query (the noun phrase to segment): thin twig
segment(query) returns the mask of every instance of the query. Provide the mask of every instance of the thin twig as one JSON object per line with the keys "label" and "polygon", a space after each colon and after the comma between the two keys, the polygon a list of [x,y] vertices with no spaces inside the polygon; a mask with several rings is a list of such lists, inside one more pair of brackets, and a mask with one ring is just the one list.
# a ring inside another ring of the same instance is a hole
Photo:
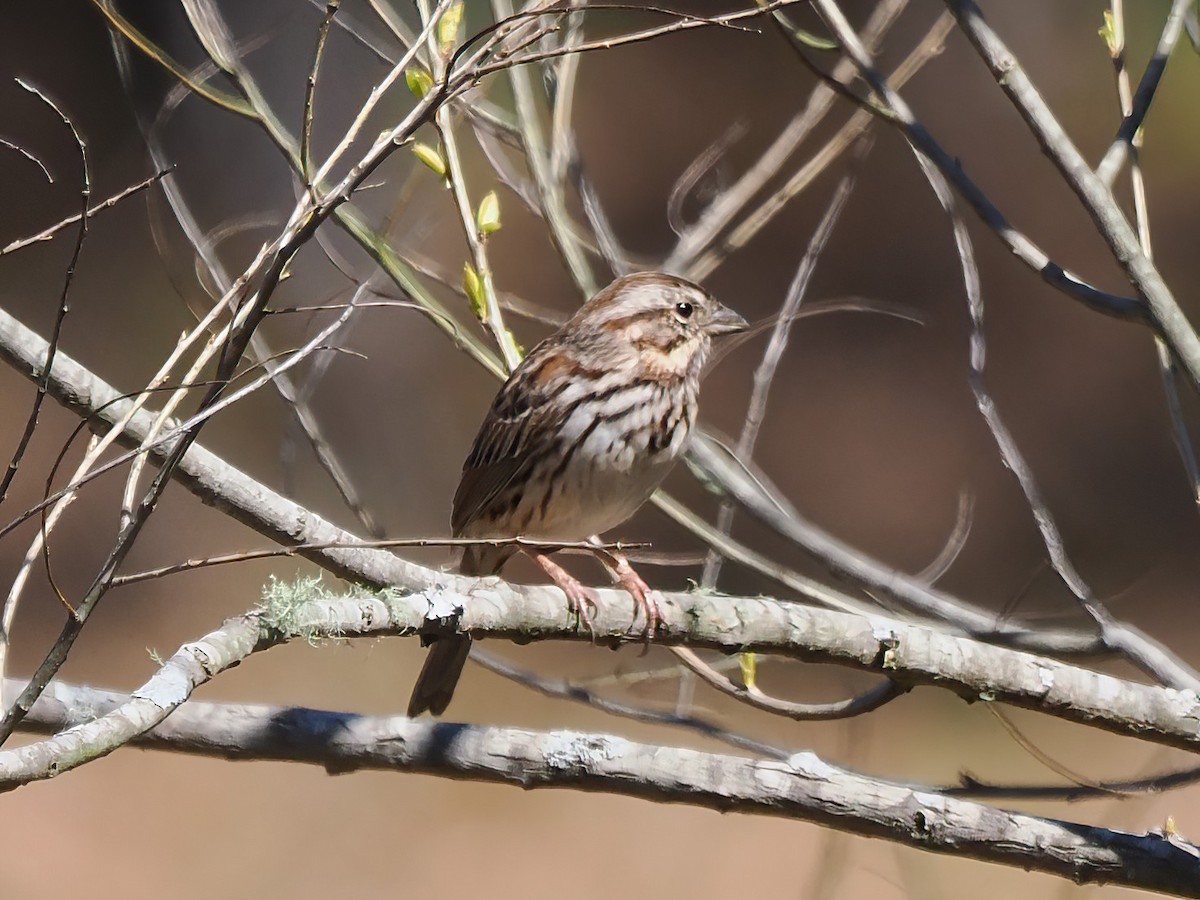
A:
{"label": "thin twig", "polygon": [[6,139],[0,138],[0,147],[4,147],[13,151],[32,163],[39,169],[49,184],[54,184],[55,180],[44,162],[36,155],[21,145]]}
{"label": "thin twig", "polygon": [[[818,225],[809,241],[780,309],[769,341],[753,377],[753,385],[745,419],[736,447],[736,457],[748,461],[752,459],[760,430],[765,417],[770,388],[786,349],[792,325],[820,258],[853,190],[857,172],[857,165],[869,151],[869,141],[860,147],[851,170],[840,180]],[[705,564],[701,580],[702,586],[710,589],[717,584],[721,566],[721,555],[710,552]],[[718,511],[716,529],[723,534],[730,534],[736,506],[727,500]]]}
{"label": "thin twig", "polygon": [[433,538],[419,538],[310,542],[281,547],[243,551],[200,558],[115,577],[111,580],[114,587],[123,586],[210,567],[271,558],[306,556],[314,551],[337,549],[454,548],[473,546],[515,546],[548,552],[572,549],[589,552],[599,549],[620,552],[649,545],[641,543],[610,542],[597,545],[590,542],[557,542],[551,545],[520,537],[508,539]]}
{"label": "thin twig", "polygon": [[[170,174],[171,170],[167,169],[159,172],[135,184],[129,186],[101,202],[90,207],[87,212],[87,218],[91,219],[99,213],[116,205],[123,200],[156,184]],[[0,257],[33,244],[50,240],[60,231],[80,221],[82,215],[76,214],[66,218],[34,235],[12,241],[0,250]]]}
{"label": "thin twig", "polygon": [[826,703],[803,703],[783,700],[766,694],[757,687],[736,682],[708,665],[697,653],[687,647],[672,647],[671,651],[688,669],[717,690],[749,706],[797,721],[829,721],[850,718],[873,711],[906,693],[907,689],[890,680],[885,680],[875,687],[848,699]]}
{"label": "thin twig", "polygon": [[3,503],[38,424],[41,408],[46,395],[52,365],[59,348],[63,324],[69,309],[69,293],[88,231],[88,214],[91,192],[91,177],[87,147],[72,121],[52,99],[37,87],[18,78],[17,84],[35,96],[52,110],[65,125],[75,142],[79,155],[81,174],[80,200],[81,210],[76,220],[80,227],[68,262],[52,328],[46,359],[38,382],[33,405],[8,466],[0,482],[0,503]]}
{"label": "thin twig", "polygon": [[313,171],[311,152],[311,130],[313,121],[315,97],[319,73],[331,25],[340,8],[341,0],[327,0],[325,13],[320,24],[311,69],[306,82],[300,142],[300,158],[301,170],[305,185],[311,194],[314,190]]}
{"label": "thin twig", "polygon": [[[23,431],[0,483],[0,505],[7,498],[9,490],[38,425],[42,406],[49,390],[52,369],[60,347],[63,325],[69,310],[70,291],[88,232],[88,215],[91,193],[91,175],[87,146],[70,117],[47,95],[38,88],[18,79],[18,84],[45,104],[60,118],[75,141],[79,156],[80,168],[80,207],[77,236],[66,268],[50,337],[37,379],[35,397]],[[10,595],[0,616],[0,685],[7,674],[8,655],[11,643],[11,630],[15,617],[19,594],[19,587],[15,593]],[[0,694],[0,710],[8,710],[7,699]],[[47,526],[44,519],[40,534],[43,540]]]}

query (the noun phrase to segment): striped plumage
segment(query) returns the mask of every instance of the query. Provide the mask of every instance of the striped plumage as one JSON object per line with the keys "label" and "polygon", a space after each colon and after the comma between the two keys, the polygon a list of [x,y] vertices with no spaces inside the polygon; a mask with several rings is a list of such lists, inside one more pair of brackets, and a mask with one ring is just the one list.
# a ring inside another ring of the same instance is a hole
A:
{"label": "striped plumage", "polygon": [[[481,538],[525,537],[546,544],[580,541],[615,527],[630,518],[660,484],[682,452],[696,415],[700,374],[714,335],[744,329],[746,322],[698,286],[674,276],[652,272],[622,276],[587,302],[560,330],[536,346],[510,376],[493,401],[465,463],[450,521],[456,537]],[[428,710],[438,715],[448,703],[469,650],[469,638],[438,639],[431,649],[410,701],[409,716]],[[515,547],[467,547],[460,567],[463,574],[497,574]]]}

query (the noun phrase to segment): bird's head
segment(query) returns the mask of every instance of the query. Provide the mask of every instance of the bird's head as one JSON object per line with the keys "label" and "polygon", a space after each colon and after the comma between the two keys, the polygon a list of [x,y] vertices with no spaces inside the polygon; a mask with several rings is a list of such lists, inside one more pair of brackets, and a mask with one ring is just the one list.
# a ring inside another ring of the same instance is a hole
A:
{"label": "bird's head", "polygon": [[594,352],[600,352],[615,366],[633,362],[645,367],[650,374],[665,377],[698,377],[714,337],[744,330],[748,324],[742,316],[720,303],[700,286],[675,276],[659,272],[641,272],[620,277],[582,306],[564,329],[575,341],[588,344]]}

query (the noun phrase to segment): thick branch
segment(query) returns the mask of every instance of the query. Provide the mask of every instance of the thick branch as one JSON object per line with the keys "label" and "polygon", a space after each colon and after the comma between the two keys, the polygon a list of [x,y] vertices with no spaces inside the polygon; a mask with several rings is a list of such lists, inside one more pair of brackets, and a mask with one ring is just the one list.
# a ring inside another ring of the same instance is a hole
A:
{"label": "thick branch", "polygon": [[[1115,883],[1187,897],[1200,897],[1200,871],[1194,846],[1154,833],[1139,835],[1006,811],[866,777],[829,764],[810,752],[798,753],[786,760],[762,760],[633,742],[606,734],[563,731],[545,732],[290,708],[189,702],[158,728],[137,741],[143,746],[222,758],[305,762],[337,773],[365,769],[411,772],[530,788],[561,787],[684,804],[726,812],[763,814],[802,820],[941,853],[980,859],[1058,875],[1081,883]],[[95,713],[106,713],[129,700],[118,694],[56,683],[46,691],[24,723],[41,731],[83,726]]]}
{"label": "thick branch", "polygon": [[[655,643],[727,652],[754,651],[841,665],[886,676],[902,684],[944,686],[967,698],[1008,703],[1124,735],[1193,751],[1200,749],[1200,703],[1194,693],[1139,684],[1039,657],[944,634],[932,628],[781,603],[769,599],[670,594],[659,603],[662,622]],[[14,750],[0,751],[0,791],[53,776],[104,755],[152,728],[187,701],[195,688],[252,654],[297,637],[374,637],[396,635],[469,633],[477,639],[488,637],[518,640],[588,640],[613,646],[637,634],[627,601],[605,591],[590,628],[578,622],[554,587],[517,588],[494,578],[466,579],[474,588],[468,593],[437,586],[403,596],[390,592],[306,601],[293,592],[268,596],[265,610],[228,619],[219,629],[180,648],[126,704],[84,726]]]}

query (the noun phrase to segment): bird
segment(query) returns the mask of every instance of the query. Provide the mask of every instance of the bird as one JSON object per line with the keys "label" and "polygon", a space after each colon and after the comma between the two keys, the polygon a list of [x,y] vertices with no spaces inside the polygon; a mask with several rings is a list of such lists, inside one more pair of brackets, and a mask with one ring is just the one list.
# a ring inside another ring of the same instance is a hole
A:
{"label": "bird", "polygon": [[[684,451],[696,420],[701,373],[715,337],[747,329],[746,320],[698,285],[669,273],[651,271],[622,275],[586,302],[559,330],[536,345],[514,369],[493,400],[466,459],[452,505],[451,528],[454,537],[484,540],[524,539],[523,543],[465,545],[458,571],[465,575],[496,575],[519,549],[529,554],[564,592],[571,609],[591,628],[589,591],[548,556],[555,544],[587,541],[624,523],[649,499]],[[467,634],[435,638],[411,694],[407,715],[441,715],[448,706],[471,648]],[[644,613],[648,635],[658,626],[658,612],[648,588],[622,554],[609,554],[614,577],[634,599],[635,611]]]}

